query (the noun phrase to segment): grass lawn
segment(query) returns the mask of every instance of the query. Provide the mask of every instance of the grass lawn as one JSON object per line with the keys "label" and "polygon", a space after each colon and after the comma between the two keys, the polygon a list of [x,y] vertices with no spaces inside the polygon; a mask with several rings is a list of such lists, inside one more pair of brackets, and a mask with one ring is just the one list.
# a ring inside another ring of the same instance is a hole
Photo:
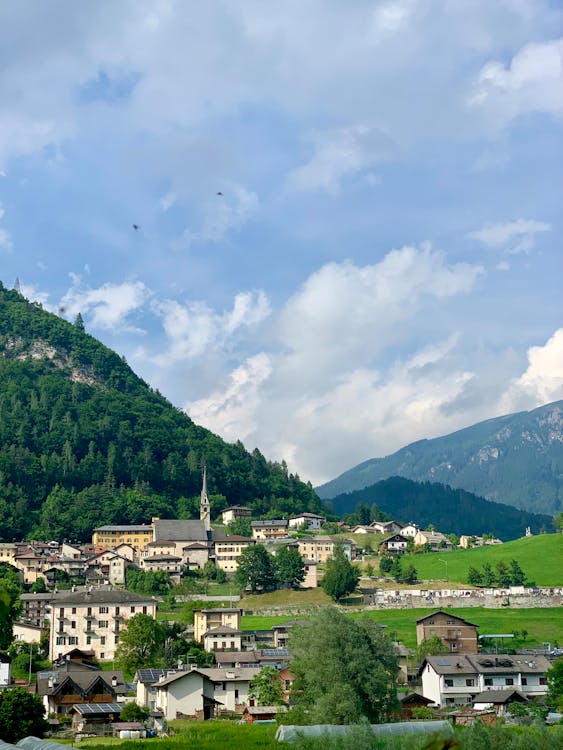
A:
{"label": "grass lawn", "polygon": [[304,606],[314,606],[330,604],[332,600],[320,587],[315,589],[294,590],[290,589],[283,589],[263,594],[255,595],[247,595],[241,600],[239,604],[245,611],[271,607],[291,605]]}
{"label": "grass lawn", "polygon": [[539,586],[563,586],[563,533],[533,536],[499,545],[440,553],[430,553],[409,556],[405,559],[414,565],[421,580],[438,579],[466,583],[469,566],[481,569],[485,562],[489,562],[493,567],[501,560],[509,564],[512,559],[517,560],[529,580],[534,582]]}
{"label": "grass lawn", "polygon": [[[563,643],[563,614],[561,608],[548,608],[514,609],[509,608],[491,609],[472,607],[470,608],[448,608],[447,611],[478,625],[480,634],[507,634],[526,629],[528,634],[525,642],[519,641],[519,647],[539,647],[545,642],[556,643]],[[365,612],[370,617],[385,626],[389,634],[396,633],[396,638],[404,642],[409,647],[416,647],[416,635],[415,624],[417,619],[433,612],[435,608],[428,609],[392,610],[382,610]],[[358,617],[357,613],[351,617]]]}

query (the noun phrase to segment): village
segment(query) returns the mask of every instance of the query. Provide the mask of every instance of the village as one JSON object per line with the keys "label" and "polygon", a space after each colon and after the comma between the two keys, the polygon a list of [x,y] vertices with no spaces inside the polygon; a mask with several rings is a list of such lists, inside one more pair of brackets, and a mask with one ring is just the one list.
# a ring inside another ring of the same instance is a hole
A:
{"label": "village", "polygon": [[[376,521],[368,526],[344,528],[339,536],[323,533],[326,517],[306,512],[288,519],[252,519],[249,507],[230,506],[213,525],[204,471],[199,520],[153,518],[150,524],[101,526],[93,530],[91,544],[75,545],[62,541],[0,543],[0,562],[13,568],[30,591],[21,595],[21,616],[13,624],[13,637],[20,650],[41,644],[51,665],[22,680],[12,681],[10,656],[0,654],[0,686],[21,685],[41,699],[52,733],[71,731],[74,736],[94,735],[139,736],[167,734],[170,722],[179,719],[206,720],[234,716],[246,723],[275,721],[292,706],[291,631],[305,622],[308,610],[276,608],[277,615],[303,612],[267,628],[243,627],[244,610],[238,595],[192,596],[187,599],[210,599],[212,605],[193,608],[193,624],[183,626],[184,633],[208,658],[192,662],[188,652],[173,665],[156,667],[152,663],[140,664],[130,675],[115,667],[119,644],[132,619],[141,615],[157,621],[163,598],[126,589],[127,569],[160,572],[178,585],[186,571],[196,574],[210,564],[230,581],[247,549],[261,544],[274,556],[282,549],[296,549],[303,563],[299,589],[316,590],[327,564],[339,553],[351,565],[364,555],[357,535],[381,534],[377,552],[381,558],[399,557],[415,544],[440,553],[452,550],[452,541],[440,532],[394,521]],[[514,586],[504,589],[450,588],[446,582],[439,588],[377,588],[377,578],[362,575],[357,589],[361,604],[347,611],[375,613],[385,608],[436,607],[428,614],[411,620],[417,646],[411,649],[399,640],[392,642],[397,663],[398,720],[438,717],[447,712],[454,721],[472,723],[477,717],[489,723],[508,716],[511,705],[544,702],[548,689],[547,675],[559,650],[549,647],[504,653],[512,635],[479,633],[478,623],[447,611],[449,606],[475,606],[475,598],[487,597],[487,606],[501,607],[509,596],[515,607],[542,596],[546,606],[561,605],[563,589]],[[265,705],[256,686],[263,674],[280,686],[277,705]],[[460,536],[460,547],[503,544],[499,539]],[[227,533],[230,524],[242,519],[250,522],[251,537]],[[143,720],[123,721],[120,714],[130,702],[139,706]]]}

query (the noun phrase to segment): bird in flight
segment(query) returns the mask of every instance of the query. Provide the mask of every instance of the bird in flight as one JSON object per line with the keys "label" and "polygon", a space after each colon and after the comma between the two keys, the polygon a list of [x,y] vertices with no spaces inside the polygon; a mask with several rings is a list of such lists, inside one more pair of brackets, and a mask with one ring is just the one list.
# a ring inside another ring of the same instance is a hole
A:
{"label": "bird in flight", "polygon": [[215,194],[218,196],[223,197],[223,193],[220,191],[219,191]]}
{"label": "bird in flight", "polygon": [[136,231],[138,231],[140,227],[138,227],[140,226],[134,223],[133,225],[132,223],[132,228]]}

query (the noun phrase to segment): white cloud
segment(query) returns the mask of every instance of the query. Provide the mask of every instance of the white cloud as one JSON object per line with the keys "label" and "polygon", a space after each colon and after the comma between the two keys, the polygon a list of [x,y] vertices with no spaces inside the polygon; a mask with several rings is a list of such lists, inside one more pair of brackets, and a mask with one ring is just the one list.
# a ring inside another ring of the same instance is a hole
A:
{"label": "white cloud", "polygon": [[159,202],[160,207],[163,212],[167,212],[177,201],[178,198],[175,192],[171,191],[162,196]]}
{"label": "white cloud", "polygon": [[519,50],[508,65],[495,61],[490,61],[481,69],[473,92],[468,101],[469,106],[475,108],[486,108],[498,118],[500,125],[523,113],[537,111],[550,113],[559,115],[563,114],[563,38],[545,42],[527,44]]}
{"label": "white cloud", "polygon": [[71,318],[80,313],[89,316],[89,324],[92,328],[114,330],[118,329],[139,333],[139,329],[131,325],[128,321],[130,315],[141,308],[151,295],[149,289],[141,282],[124,282],[120,284],[107,283],[97,288],[89,288],[82,285],[81,278],[75,274],[71,274],[73,284],[60,301],[60,308],[64,309],[67,316]]}
{"label": "white cloud", "polygon": [[[310,161],[289,173],[286,183],[287,189],[297,191],[307,191],[322,190],[334,194],[338,192],[342,180],[347,176],[361,171],[370,167],[383,157],[391,155],[395,149],[393,140],[376,128],[358,125],[317,133],[311,137],[314,153]],[[373,180],[374,176],[370,174],[366,177]]]}
{"label": "white cloud", "polygon": [[496,269],[499,271],[505,272],[510,270],[510,264],[505,261],[501,261],[496,265]]}
{"label": "white cloud", "polygon": [[540,405],[563,398],[563,328],[558,328],[543,346],[533,346],[529,348],[527,354],[528,366],[525,372],[518,378],[513,381],[508,390],[501,400],[499,407],[499,414],[517,410],[534,408]]}
{"label": "white cloud", "polygon": [[272,365],[270,356],[264,353],[260,353],[247,359],[229,375],[227,387],[223,391],[219,390],[202,399],[185,404],[185,410],[194,421],[220,434],[228,441],[244,440],[254,433],[258,427],[256,413],[262,401],[261,387],[268,379],[272,372]]}
{"label": "white cloud", "polygon": [[[13,249],[13,242],[11,234],[8,230],[0,226],[0,251],[3,251],[7,253],[11,253]],[[0,220],[2,220],[5,214],[5,210],[0,202]]]}
{"label": "white cloud", "polygon": [[237,185],[228,190],[226,188],[223,195],[215,195],[212,200],[207,202],[204,207],[204,216],[201,228],[195,231],[188,229],[183,233],[183,239],[189,244],[196,242],[221,242],[229,232],[239,229],[257,212],[259,205],[258,196],[253,192],[248,190],[242,186]]}
{"label": "white cloud", "polygon": [[153,305],[154,310],[160,318],[168,341],[168,349],[163,353],[152,356],[140,349],[136,355],[140,358],[147,359],[162,367],[174,362],[191,359],[202,356],[208,350],[227,346],[234,334],[246,328],[252,328],[267,318],[271,313],[269,301],[263,291],[238,293],[235,297],[232,309],[219,314],[202,301],[191,302],[183,305],[173,300],[155,301]]}
{"label": "white cloud", "polygon": [[[549,223],[533,220],[527,220],[520,218],[514,221],[501,223],[490,224],[479,230],[470,232],[467,237],[477,240],[489,247],[498,248],[504,248],[504,252],[508,254],[529,254],[535,245],[535,234],[551,231],[551,227]],[[507,246],[515,240],[515,244]]]}
{"label": "white cloud", "polygon": [[39,303],[52,312],[54,312],[47,303],[48,303],[49,294],[42,291],[33,284],[20,283],[20,292],[27,300]]}

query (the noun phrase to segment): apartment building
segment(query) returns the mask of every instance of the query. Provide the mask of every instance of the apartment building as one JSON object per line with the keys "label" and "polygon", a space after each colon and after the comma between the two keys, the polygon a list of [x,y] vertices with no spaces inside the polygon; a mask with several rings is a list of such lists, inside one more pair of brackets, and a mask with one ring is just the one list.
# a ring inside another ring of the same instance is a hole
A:
{"label": "apartment building", "polygon": [[231,523],[237,519],[242,518],[251,518],[252,514],[252,509],[246,506],[234,505],[229,507],[222,511],[221,515],[222,523],[226,525]]}
{"label": "apartment building", "polygon": [[147,545],[153,541],[154,530],[152,525],[144,524],[139,525],[108,525],[99,527],[94,530],[92,536],[92,544],[96,547],[101,547],[105,548],[110,547],[114,549],[121,544],[127,544],[134,548],[136,554],[140,555]]}
{"label": "apartment building", "polygon": [[451,653],[468,654],[478,654],[478,626],[460,617],[455,616],[445,611],[440,610],[416,620],[417,645],[421,644],[423,640],[439,636],[445,646]]}
{"label": "apartment building", "polygon": [[294,540],[299,552],[304,559],[318,563],[326,563],[329,558],[333,557],[336,546],[340,544],[347,558],[351,560],[355,559],[356,553],[356,544],[351,540],[335,540],[328,536],[318,536],[316,537],[305,538]]}
{"label": "apartment building", "polygon": [[326,517],[317,514],[305,512],[289,519],[289,527],[295,529],[318,530],[322,527],[326,520]]}
{"label": "apartment building", "polygon": [[278,520],[259,520],[251,522],[252,532],[252,539],[259,540],[273,539],[287,536],[288,530],[288,521],[284,519]]}
{"label": "apartment building", "polygon": [[194,610],[194,640],[200,643],[203,643],[205,633],[222,628],[227,627],[240,632],[241,626],[242,609],[238,608],[213,608],[209,609]]}
{"label": "apartment building", "polygon": [[255,543],[255,540],[242,536],[232,535],[216,541],[214,546],[215,550],[215,563],[217,567],[228,573],[236,571],[238,566],[238,559],[244,550]]}
{"label": "apartment building", "polygon": [[52,603],[50,617],[50,634],[49,657],[54,661],[70,648],[78,648],[84,651],[92,651],[97,660],[106,661],[114,659],[120,631],[126,624],[128,619],[136,614],[141,613],[156,617],[157,603],[155,599],[121,589],[96,588],[91,590],[70,592],[65,595],[60,595]]}
{"label": "apartment building", "polygon": [[468,655],[427,656],[421,666],[420,671],[424,696],[440,706],[462,705],[474,702],[475,697],[486,691],[501,691],[514,688],[528,698],[541,698],[547,694],[547,682],[546,673],[551,667],[551,663],[545,656],[521,654],[511,655],[496,655],[476,654]]}

